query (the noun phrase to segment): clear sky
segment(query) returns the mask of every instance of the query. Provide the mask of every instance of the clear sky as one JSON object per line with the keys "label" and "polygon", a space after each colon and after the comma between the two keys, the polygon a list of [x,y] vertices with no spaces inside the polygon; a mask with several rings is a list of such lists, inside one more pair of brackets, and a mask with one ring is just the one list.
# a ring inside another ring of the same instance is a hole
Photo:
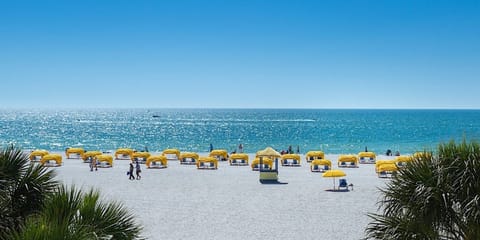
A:
{"label": "clear sky", "polygon": [[105,0],[39,1],[5,0],[0,2],[0,108],[10,107],[73,108],[85,107],[234,108],[480,108],[480,1],[424,0],[381,1],[369,0],[348,1],[256,0],[224,1],[186,1],[182,0],[160,1]]}

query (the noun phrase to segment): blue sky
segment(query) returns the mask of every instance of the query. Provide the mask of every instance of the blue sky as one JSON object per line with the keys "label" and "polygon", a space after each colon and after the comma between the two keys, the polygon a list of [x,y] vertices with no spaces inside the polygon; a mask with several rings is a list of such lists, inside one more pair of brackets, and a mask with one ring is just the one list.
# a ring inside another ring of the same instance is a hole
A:
{"label": "blue sky", "polygon": [[480,1],[407,1],[334,1],[243,0],[239,1],[136,1],[125,0],[107,1],[18,1],[0,1],[0,79],[1,83],[0,107],[79,108],[83,107],[236,108],[480,108]]}

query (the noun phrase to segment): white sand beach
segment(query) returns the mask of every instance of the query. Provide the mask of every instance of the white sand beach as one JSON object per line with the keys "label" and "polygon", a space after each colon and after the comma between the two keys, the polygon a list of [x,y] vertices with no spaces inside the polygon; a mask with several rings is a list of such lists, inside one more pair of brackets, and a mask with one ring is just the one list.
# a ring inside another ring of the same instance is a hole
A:
{"label": "white sand beach", "polygon": [[[372,164],[360,164],[359,168],[344,168],[348,182],[354,184],[354,190],[347,192],[336,192],[324,191],[333,187],[333,180],[329,178],[322,178],[322,174],[310,172],[309,165],[302,154],[302,167],[279,167],[279,180],[289,184],[283,185],[260,184],[259,173],[252,171],[249,166],[229,166],[227,162],[220,162],[218,170],[197,170],[195,165],[181,165],[178,161],[170,160],[166,169],[148,169],[142,164],[142,180],[129,180],[127,174],[129,160],[115,160],[113,168],[103,168],[91,173],[88,164],[79,159],[64,159],[63,166],[55,168],[58,174],[58,178],[67,184],[74,184],[86,189],[93,187],[100,190],[103,197],[108,201],[119,201],[129,208],[144,227],[144,236],[150,239],[310,239],[361,239],[364,235],[364,230],[369,221],[366,213],[378,211],[376,203],[380,195],[378,189],[390,180],[378,178]],[[326,158],[332,160],[332,164],[336,169],[338,155],[327,155]],[[377,159],[389,159],[379,155]],[[255,157],[250,153],[250,161]]]}

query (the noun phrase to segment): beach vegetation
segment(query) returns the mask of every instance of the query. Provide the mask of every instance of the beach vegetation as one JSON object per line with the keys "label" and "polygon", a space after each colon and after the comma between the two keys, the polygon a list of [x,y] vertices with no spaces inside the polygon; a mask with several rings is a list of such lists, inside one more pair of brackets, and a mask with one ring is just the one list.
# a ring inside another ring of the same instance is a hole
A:
{"label": "beach vegetation", "polygon": [[13,235],[13,239],[67,239],[71,240],[98,239],[117,239],[121,240],[138,239],[142,228],[136,223],[133,215],[129,213],[127,209],[117,202],[113,202],[103,203],[100,199],[100,195],[98,191],[91,190],[87,192],[71,187],[59,186],[56,192],[49,197],[41,211],[27,221],[23,229],[19,232]]}
{"label": "beach vegetation", "polygon": [[31,164],[28,155],[15,146],[10,146],[0,151],[0,239],[86,239],[140,239],[142,227],[136,223],[134,216],[121,204],[113,201],[105,202],[101,200],[100,193],[94,190],[82,191],[74,186],[66,187],[55,180],[55,171],[38,164]]}
{"label": "beach vegetation", "polygon": [[59,184],[54,178],[55,172],[39,165],[33,165],[30,163],[29,156],[20,149],[12,145],[4,148],[0,151],[0,240],[12,232],[18,231],[27,218],[40,210],[44,203],[48,195],[52,194]]}
{"label": "beach vegetation", "polygon": [[371,220],[366,229],[366,239],[464,239],[468,240],[475,239],[480,239],[480,144],[477,142],[464,140],[460,143],[451,142],[438,145],[437,153],[428,152],[408,163],[406,167],[401,169],[384,188],[380,189],[382,195],[379,204],[380,213],[369,213]]}

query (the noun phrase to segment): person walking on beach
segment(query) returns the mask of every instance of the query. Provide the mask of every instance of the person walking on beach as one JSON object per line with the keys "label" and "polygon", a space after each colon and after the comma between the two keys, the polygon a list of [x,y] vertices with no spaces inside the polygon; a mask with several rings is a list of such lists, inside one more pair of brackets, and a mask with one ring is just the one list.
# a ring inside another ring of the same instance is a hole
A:
{"label": "person walking on beach", "polygon": [[133,163],[130,162],[128,176],[129,174],[129,180],[134,180],[135,178],[133,174],[133,172],[134,168]]}
{"label": "person walking on beach", "polygon": [[213,146],[211,142],[210,144],[210,149],[209,149],[211,153],[213,150]]}
{"label": "person walking on beach", "polygon": [[243,145],[240,143],[238,147],[239,153],[243,153]]}
{"label": "person walking on beach", "polygon": [[136,167],[135,165],[136,173],[136,179],[139,180],[141,179],[141,174],[140,176],[141,170],[141,169],[140,165],[138,161],[136,161]]}
{"label": "person walking on beach", "polygon": [[98,169],[96,159],[95,157],[92,157],[90,163],[90,171],[93,171],[94,167],[96,172]]}

